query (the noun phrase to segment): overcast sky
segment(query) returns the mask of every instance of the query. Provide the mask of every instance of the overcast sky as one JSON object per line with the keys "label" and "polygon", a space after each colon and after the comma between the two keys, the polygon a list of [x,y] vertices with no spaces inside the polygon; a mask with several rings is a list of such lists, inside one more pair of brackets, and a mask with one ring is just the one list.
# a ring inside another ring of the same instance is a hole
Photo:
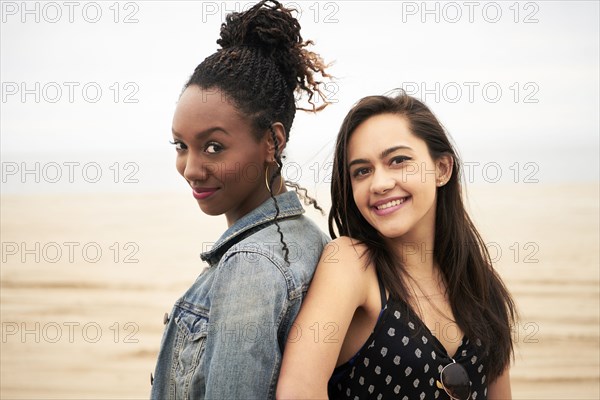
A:
{"label": "overcast sky", "polygon": [[[333,63],[330,71],[337,79],[324,87],[334,104],[316,116],[298,112],[288,148],[289,175],[307,186],[326,182],[334,139],[344,115],[359,98],[401,87],[425,101],[448,129],[470,169],[470,180],[475,183],[514,183],[599,181],[599,1],[470,2],[372,1],[300,1],[283,3],[299,9],[303,38],[315,40],[314,50]],[[38,2],[4,1],[2,5],[0,72],[2,84],[1,143],[3,192],[26,192],[34,190],[107,190],[188,189],[174,170],[174,150],[169,143],[172,114],[181,88],[198,63],[216,50],[219,27],[227,12],[246,9],[254,2],[148,1],[124,2]],[[124,185],[128,178],[137,185]]]}

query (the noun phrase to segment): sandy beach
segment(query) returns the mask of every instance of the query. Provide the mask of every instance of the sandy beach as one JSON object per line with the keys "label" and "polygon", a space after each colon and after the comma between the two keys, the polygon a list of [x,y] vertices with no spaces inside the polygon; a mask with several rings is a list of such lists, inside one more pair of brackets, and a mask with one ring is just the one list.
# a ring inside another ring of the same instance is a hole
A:
{"label": "sandy beach", "polygon": [[[163,327],[163,316],[204,267],[198,255],[215,241],[226,227],[224,217],[208,217],[201,213],[192,197],[186,193],[136,194],[7,195],[1,197],[1,234],[2,248],[1,289],[0,398],[5,399],[104,399],[147,398]],[[599,186],[594,183],[574,185],[526,184],[472,186],[469,190],[470,210],[496,262],[496,266],[517,301],[522,318],[515,330],[516,354],[512,375],[513,398],[518,399],[598,399],[600,395]],[[310,210],[309,214],[321,227],[326,228],[326,218]]]}

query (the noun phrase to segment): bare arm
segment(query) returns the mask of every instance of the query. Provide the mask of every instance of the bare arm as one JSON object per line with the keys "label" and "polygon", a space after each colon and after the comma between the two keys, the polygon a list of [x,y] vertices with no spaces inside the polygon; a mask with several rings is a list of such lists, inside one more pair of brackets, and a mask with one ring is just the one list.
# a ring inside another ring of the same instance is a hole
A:
{"label": "bare arm", "polygon": [[488,394],[487,398],[490,400],[512,400],[512,396],[510,382],[510,377],[509,368],[507,368],[496,380],[489,385],[488,390]]}
{"label": "bare arm", "polygon": [[309,290],[294,325],[299,334],[289,338],[285,348],[277,389],[277,399],[301,398],[306,399],[327,399],[327,383],[336,365],[343,342],[356,309],[366,301],[366,293],[364,259],[359,257],[349,238],[339,238],[328,244],[318,265]]}

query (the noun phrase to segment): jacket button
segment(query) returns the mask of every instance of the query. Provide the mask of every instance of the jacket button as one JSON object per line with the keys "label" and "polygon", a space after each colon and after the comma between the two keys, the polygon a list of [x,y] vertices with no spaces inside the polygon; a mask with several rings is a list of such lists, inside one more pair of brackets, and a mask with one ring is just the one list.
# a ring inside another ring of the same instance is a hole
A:
{"label": "jacket button", "polygon": [[168,313],[165,313],[163,319],[163,324],[166,325],[169,321],[169,317]]}
{"label": "jacket button", "polygon": [[154,377],[153,379],[153,375],[151,372],[150,377],[150,381],[152,386],[153,385]]}

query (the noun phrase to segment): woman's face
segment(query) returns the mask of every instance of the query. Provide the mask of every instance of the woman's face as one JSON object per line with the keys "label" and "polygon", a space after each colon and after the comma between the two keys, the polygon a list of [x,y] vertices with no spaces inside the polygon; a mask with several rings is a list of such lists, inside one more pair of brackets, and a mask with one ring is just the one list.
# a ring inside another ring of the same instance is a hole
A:
{"label": "woman's face", "polygon": [[445,157],[436,162],[431,158],[426,143],[410,131],[408,122],[405,117],[393,114],[382,114],[371,117],[359,125],[352,134],[348,143],[348,164],[354,200],[363,217],[383,236],[390,239],[396,239],[416,245],[430,242],[434,236],[437,180],[445,169],[443,164],[447,161]]}
{"label": "woman's face", "polygon": [[257,141],[252,131],[250,120],[239,113],[221,92],[215,89],[203,89],[194,85],[187,88],[182,94],[175,111],[172,129],[177,152],[176,167],[179,172],[193,189],[192,193],[203,212],[209,215],[226,215],[229,226],[269,198],[269,193],[266,188],[264,176],[267,157],[269,156],[267,135],[262,139]]}

